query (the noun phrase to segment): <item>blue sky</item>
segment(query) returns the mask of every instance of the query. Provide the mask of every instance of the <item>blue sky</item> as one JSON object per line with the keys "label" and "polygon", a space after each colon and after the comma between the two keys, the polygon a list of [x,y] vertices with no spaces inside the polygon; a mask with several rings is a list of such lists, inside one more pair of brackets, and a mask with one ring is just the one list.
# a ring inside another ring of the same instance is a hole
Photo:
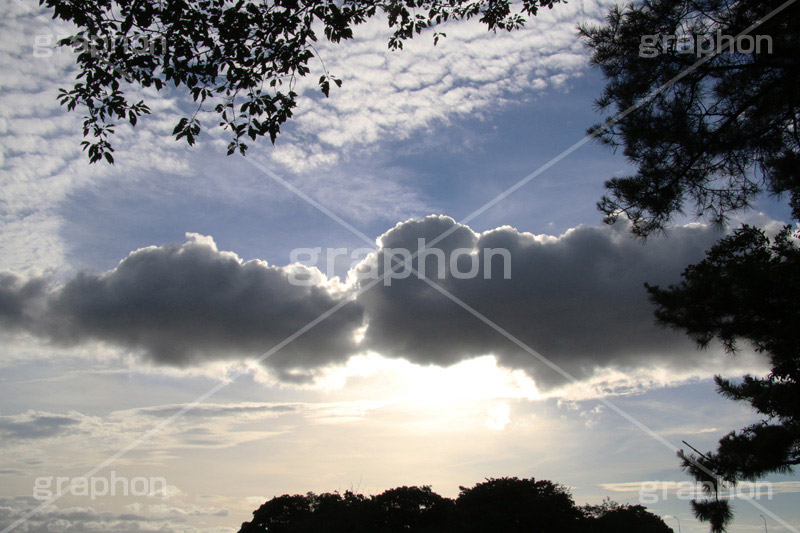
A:
{"label": "blue sky", "polygon": [[[711,376],[763,372],[765,364],[751,353],[732,360],[715,348],[699,354],[680,337],[653,329],[640,282],[669,282],[720,235],[700,221],[680,220],[668,236],[643,244],[629,240],[623,224],[605,228],[595,207],[605,179],[631,171],[624,158],[590,142],[462,227],[457,222],[577,142],[600,117],[591,104],[603,86],[574,30],[577,23],[601,19],[610,2],[578,1],[547,12],[517,33],[492,35],[471,22],[450,25],[446,40],[434,49],[424,34],[400,52],[387,52],[381,23],[366,24],[350,44],[320,47],[329,69],[345,81],[326,101],[306,84],[297,115],[274,147],[264,142],[252,147],[247,158],[225,156],[224,143],[206,135],[192,149],[170,138],[178,109],[189,109],[179,93],[145,94],[155,113],[116,135],[116,166],[89,165],[80,151],[80,117],[59,108],[54,95],[74,74],[68,52],[47,54],[47,35],[61,32],[33,1],[13,0],[2,5],[0,120],[3,183],[0,270],[19,283],[46,278],[50,297],[90,307],[94,296],[107,298],[107,315],[86,321],[69,308],[57,317],[75,328],[62,335],[51,321],[1,332],[0,429],[6,451],[0,464],[0,525],[9,524],[37,502],[30,497],[37,476],[79,476],[203,393],[237,375],[235,381],[108,468],[122,475],[163,476],[171,488],[163,498],[65,496],[18,531],[234,531],[264,499],[285,493],[355,489],[370,494],[404,484],[426,484],[451,497],[459,487],[493,476],[531,476],[569,485],[578,504],[610,498],[637,504],[639,482],[686,482],[672,450],[609,408],[608,401],[678,447],[682,439],[709,450],[722,435],[755,419],[752,413],[715,395]],[[289,268],[291,251],[300,248],[363,248],[363,240],[273,179],[270,171],[375,241],[400,242],[447,226],[472,245],[504,241],[515,248],[510,283],[450,283],[445,286],[576,377],[574,384],[552,379],[532,358],[441,295],[437,301],[417,284],[377,287],[362,298],[346,275],[357,264],[340,258],[314,298],[269,285]],[[773,498],[737,504],[733,531],[759,531],[766,513],[774,531],[799,523],[796,477],[775,477]],[[353,306],[263,364],[255,359],[323,306],[352,296]],[[673,489],[649,508],[662,516],[678,515],[684,531],[705,531]],[[251,274],[264,283],[230,301],[208,272],[227,264],[232,287]],[[782,202],[766,201],[740,218],[773,229],[789,216]],[[131,315],[130,299],[166,310],[160,332]],[[95,284],[69,293],[80,271]],[[120,294],[132,271],[138,284]],[[353,343],[352,332],[364,327],[363,340]],[[162,347],[180,346],[179,357]]]}

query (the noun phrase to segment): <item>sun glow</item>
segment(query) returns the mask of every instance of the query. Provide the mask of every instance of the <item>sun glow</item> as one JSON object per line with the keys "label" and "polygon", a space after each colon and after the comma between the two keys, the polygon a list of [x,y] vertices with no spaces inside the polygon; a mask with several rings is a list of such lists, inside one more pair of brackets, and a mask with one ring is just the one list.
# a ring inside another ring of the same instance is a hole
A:
{"label": "sun glow", "polygon": [[400,402],[430,408],[442,408],[463,405],[471,402],[502,399],[518,399],[537,400],[541,396],[533,380],[522,371],[505,369],[498,366],[494,356],[484,356],[462,362],[446,368],[434,366],[421,366],[402,359],[390,359],[374,353],[352,357],[344,366],[331,368],[317,381],[317,385],[327,390],[341,389],[345,386],[375,390],[379,390],[381,397],[391,397]]}

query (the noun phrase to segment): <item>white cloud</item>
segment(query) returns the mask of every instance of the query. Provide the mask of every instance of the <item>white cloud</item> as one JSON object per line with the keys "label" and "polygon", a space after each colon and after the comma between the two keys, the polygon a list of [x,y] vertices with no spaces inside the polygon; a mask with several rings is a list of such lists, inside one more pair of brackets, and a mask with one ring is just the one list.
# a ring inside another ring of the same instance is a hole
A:
{"label": "white cloud", "polygon": [[508,105],[530,98],[547,89],[562,90],[570,79],[582,75],[586,68],[588,53],[578,38],[576,26],[579,22],[598,22],[612,2],[601,0],[556,5],[553,10],[543,10],[520,31],[491,33],[477,21],[447,23],[442,29],[448,36],[433,47],[431,34],[427,32],[406,43],[402,51],[393,52],[386,49],[388,34],[383,20],[373,20],[355,30],[355,39],[334,46],[323,43],[317,48],[329,71],[343,79],[343,86],[326,99],[320,98],[312,76],[300,83],[298,91],[304,96],[295,113],[294,121],[276,147],[273,158],[298,172],[346,159],[374,144],[404,140],[428,128],[467,116],[486,116]]}
{"label": "white cloud", "polygon": [[[215,508],[190,505],[186,507],[148,506],[130,506],[123,512],[104,511],[94,507],[76,507],[50,505],[16,527],[15,531],[23,533],[54,532],[95,533],[99,531],[113,531],[117,533],[140,533],[150,531],[164,533],[233,533],[236,528],[226,527],[194,525],[187,523],[189,517],[228,517],[229,511],[224,508]],[[0,527],[6,527],[32,509],[40,502],[27,498],[1,498],[0,503]]]}
{"label": "white cloud", "polygon": [[486,426],[490,429],[496,431],[502,431],[510,422],[510,405],[503,403],[489,409],[488,413],[488,417],[486,421]]}

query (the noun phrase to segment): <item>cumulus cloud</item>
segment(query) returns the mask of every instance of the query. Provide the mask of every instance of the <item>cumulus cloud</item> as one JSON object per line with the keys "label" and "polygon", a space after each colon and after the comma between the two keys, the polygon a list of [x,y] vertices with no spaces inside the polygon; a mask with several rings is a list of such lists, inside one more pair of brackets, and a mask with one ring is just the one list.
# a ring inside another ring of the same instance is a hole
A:
{"label": "cumulus cloud", "polygon": [[[436,246],[443,250],[448,264],[456,247],[471,249],[476,257],[458,256],[459,272],[469,272],[473,258],[478,269],[473,279],[458,279],[447,269],[445,278],[436,280],[442,287],[578,379],[585,378],[602,369],[653,366],[688,368],[699,364],[695,347],[680,334],[657,328],[642,284],[673,282],[685,266],[700,259],[703,253],[720,235],[712,229],[698,224],[675,228],[668,237],[656,237],[643,244],[630,238],[625,223],[610,227],[578,226],[559,236],[538,236],[505,226],[479,234],[447,217],[429,217],[423,220],[404,222],[380,237],[383,247],[417,250],[420,237],[429,242],[445,231],[453,231]],[[359,298],[369,318],[364,343],[382,355],[408,358],[416,363],[448,365],[468,357],[493,353],[503,366],[525,369],[535,377],[539,387],[561,384],[565,379],[415,276],[374,287]],[[508,249],[511,257],[511,277],[505,280],[496,255],[490,275],[485,269],[485,253],[492,249]],[[426,273],[434,272],[439,259],[427,256]],[[385,263],[380,251],[377,258],[378,269]],[[418,257],[413,264],[419,272],[421,265]]]}
{"label": "cumulus cloud", "polygon": [[[633,374],[644,369],[681,372],[704,368],[709,374],[720,353],[699,356],[693,344],[679,333],[656,328],[643,286],[644,281],[660,284],[676,281],[683,267],[702,258],[703,252],[721,236],[714,229],[698,224],[677,227],[667,236],[654,237],[644,244],[630,238],[625,222],[609,227],[578,226],[559,236],[533,235],[506,226],[479,233],[442,215],[400,223],[379,238],[380,248],[351,270],[351,284],[326,279],[316,268],[293,265],[278,268],[257,260],[244,262],[233,253],[219,251],[211,238],[190,234],[188,243],[138,249],[105,274],[81,273],[60,286],[49,286],[41,279],[0,278],[0,319],[7,329],[22,329],[68,346],[93,339],[139,351],[153,363],[182,367],[257,357],[341,302],[349,302],[263,363],[285,381],[309,379],[317,369],[346,361],[353,354],[372,352],[425,365],[447,366],[482,355],[494,355],[501,366],[525,370],[543,391],[566,384],[564,378],[413,274],[357,293],[370,280],[354,278],[372,268],[382,275],[388,248],[417,251],[421,238],[427,243],[449,232],[436,246],[448,266],[458,248],[472,252],[456,254],[455,267],[437,271],[440,259],[433,254],[412,263],[448,291],[580,381],[612,371]],[[315,279],[312,286],[296,286],[288,281],[293,268]],[[503,257],[496,254],[486,263],[490,250],[509,250],[510,276],[506,280]],[[456,275],[474,266],[476,271],[468,280]]]}
{"label": "cumulus cloud", "polygon": [[[17,325],[62,345],[72,345],[89,340],[101,341],[141,351],[154,363],[178,366],[196,365],[208,361],[258,355],[274,346],[348,297],[328,285],[297,286],[289,283],[289,271],[295,267],[321,279],[317,270],[296,266],[284,268],[270,266],[259,260],[243,262],[235,254],[219,251],[211,238],[190,234],[187,243],[140,249],[130,254],[114,269],[100,275],[83,272],[51,291],[43,291],[40,278],[24,282],[8,275],[0,281],[0,316],[6,324]],[[358,305],[344,305],[341,309],[269,358],[267,364],[281,372],[284,379],[300,379],[303,370],[340,360],[355,349],[353,329],[361,325],[362,311]]]}

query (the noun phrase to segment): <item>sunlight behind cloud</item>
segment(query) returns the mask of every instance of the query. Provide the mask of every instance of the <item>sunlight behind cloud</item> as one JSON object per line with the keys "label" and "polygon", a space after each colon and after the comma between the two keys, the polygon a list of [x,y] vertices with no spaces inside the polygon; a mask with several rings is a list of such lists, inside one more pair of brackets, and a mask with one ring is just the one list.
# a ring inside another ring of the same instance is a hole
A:
{"label": "sunlight behind cloud", "polygon": [[486,425],[490,430],[501,431],[510,423],[510,405],[503,403],[489,409],[488,413],[488,417],[486,421]]}
{"label": "sunlight behind cloud", "polygon": [[389,359],[373,353],[351,357],[345,365],[330,368],[314,383],[319,387],[328,391],[361,385],[380,392],[381,397],[391,396],[399,402],[427,407],[454,407],[465,403],[497,399],[539,399],[540,395],[533,380],[522,371],[505,369],[498,366],[494,356],[485,356],[461,362],[446,368],[434,366],[420,366],[401,359]]}

